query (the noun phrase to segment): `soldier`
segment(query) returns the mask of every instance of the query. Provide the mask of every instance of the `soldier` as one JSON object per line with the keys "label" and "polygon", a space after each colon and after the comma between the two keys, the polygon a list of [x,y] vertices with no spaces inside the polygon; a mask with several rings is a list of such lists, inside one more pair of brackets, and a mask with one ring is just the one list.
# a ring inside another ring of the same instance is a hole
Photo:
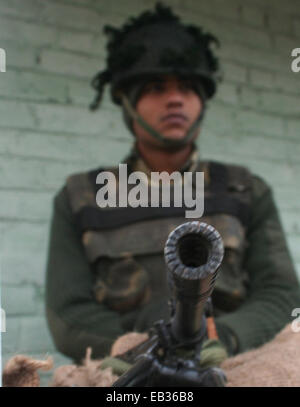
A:
{"label": "soldier", "polygon": [[[101,100],[103,87],[110,82],[112,100],[122,107],[126,124],[136,139],[131,152],[124,161],[128,166],[128,172],[141,171],[149,177],[152,171],[203,171],[205,175],[205,210],[203,220],[213,225],[221,233],[225,248],[225,256],[212,298],[217,329],[221,343],[231,355],[259,346],[272,338],[289,320],[292,309],[300,305],[300,296],[298,282],[290,257],[270,187],[261,179],[243,167],[216,162],[199,160],[195,141],[199,133],[207,101],[216,93],[219,62],[210,47],[217,39],[199,28],[182,24],[169,8],[157,4],[154,12],[147,11],[118,29],[108,27],[105,32],[109,35],[107,69],[97,74],[91,83],[98,93],[91,107],[95,111]],[[47,320],[58,350],[77,361],[83,357],[88,346],[92,347],[94,357],[101,357],[109,352],[112,342],[123,333],[132,331],[145,332],[155,320],[168,317],[166,275],[162,249],[170,231],[187,220],[184,215],[185,208],[99,208],[96,203],[96,176],[104,170],[112,171],[118,177],[118,167],[95,169],[87,173],[72,175],[55,198],[48,258],[46,289]]]}

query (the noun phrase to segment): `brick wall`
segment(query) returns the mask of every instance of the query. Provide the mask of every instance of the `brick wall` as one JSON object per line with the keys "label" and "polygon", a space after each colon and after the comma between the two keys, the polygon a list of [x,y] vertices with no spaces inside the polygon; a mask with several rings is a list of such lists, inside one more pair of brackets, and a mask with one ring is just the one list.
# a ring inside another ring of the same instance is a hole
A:
{"label": "brick wall", "polygon": [[[103,1],[96,0],[0,0],[0,48],[6,49],[7,73],[0,73],[0,172],[0,240],[2,279],[2,305],[6,312],[7,332],[2,336],[4,361],[14,353],[26,353],[38,357],[48,352],[54,356],[56,366],[69,360],[56,353],[46,326],[43,306],[46,253],[52,198],[69,173],[118,162],[128,150],[132,139],[122,123],[120,113],[110,102],[107,94],[100,112],[92,114],[86,108],[94,96],[89,84],[90,79],[97,70],[104,67],[105,52],[102,28],[107,23],[118,25],[129,15],[135,14],[156,3],[152,0]],[[291,73],[291,50],[300,46],[300,4],[298,0],[169,0],[166,4],[172,4],[185,21],[201,25],[221,38],[222,47],[219,53],[223,60],[224,80],[217,97],[210,105],[201,136],[200,145],[203,157],[248,165],[256,173],[264,177],[273,187],[297,270],[300,276],[300,251],[296,249],[300,243],[299,197],[300,141],[300,73]]]}

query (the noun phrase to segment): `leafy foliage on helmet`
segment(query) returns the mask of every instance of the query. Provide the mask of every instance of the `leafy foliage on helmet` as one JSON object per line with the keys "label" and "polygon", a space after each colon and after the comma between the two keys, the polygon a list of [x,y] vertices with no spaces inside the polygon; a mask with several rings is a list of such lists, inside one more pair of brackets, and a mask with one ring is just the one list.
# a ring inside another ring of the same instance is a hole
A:
{"label": "leafy foliage on helmet", "polygon": [[119,47],[126,36],[133,31],[150,24],[159,23],[179,22],[180,21],[179,17],[173,14],[171,8],[164,6],[158,2],[153,12],[149,10],[144,12],[138,17],[131,17],[119,30],[113,27],[108,25],[104,27],[104,31],[109,37],[109,41],[107,45],[107,49],[109,53],[113,54]]}
{"label": "leafy foliage on helmet", "polygon": [[213,53],[210,47],[212,43],[219,45],[218,41],[211,33],[205,33],[200,27],[182,24],[179,17],[174,14],[170,8],[157,3],[154,11],[145,11],[140,16],[131,18],[119,29],[109,26],[105,26],[104,31],[108,37],[107,52],[108,50],[107,69],[98,73],[92,81],[92,85],[98,93],[91,107],[92,110],[96,109],[101,101],[104,85],[110,81],[112,98],[115,103],[120,103],[118,96],[119,91],[126,91],[130,84],[140,78],[150,77],[155,75],[172,74],[194,78],[201,81],[207,97],[212,97],[215,92],[219,65],[218,60]]}

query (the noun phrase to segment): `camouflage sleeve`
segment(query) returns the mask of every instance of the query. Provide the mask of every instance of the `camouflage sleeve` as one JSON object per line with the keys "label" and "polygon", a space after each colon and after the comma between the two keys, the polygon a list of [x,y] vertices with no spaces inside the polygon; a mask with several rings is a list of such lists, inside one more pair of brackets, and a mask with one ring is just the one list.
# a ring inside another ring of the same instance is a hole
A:
{"label": "camouflage sleeve", "polygon": [[271,190],[263,180],[258,177],[253,177],[253,202],[250,223],[247,235],[248,246],[245,258],[244,267],[247,271],[249,276],[249,286],[246,300],[240,308],[234,312],[223,315],[215,320],[220,333],[220,338],[224,340],[230,353],[232,354],[241,352],[257,347],[270,340],[291,320],[291,311],[300,306],[300,293],[299,284],[287,246],[283,230]]}
{"label": "camouflage sleeve", "polygon": [[59,351],[77,361],[82,359],[88,346],[92,347],[94,357],[101,357],[108,354],[113,340],[125,333],[118,313],[109,310],[104,306],[96,302],[92,293],[93,275],[84,254],[79,235],[74,224],[65,189],[62,189],[55,199],[51,226],[46,279],[46,310],[48,325],[56,346]]}

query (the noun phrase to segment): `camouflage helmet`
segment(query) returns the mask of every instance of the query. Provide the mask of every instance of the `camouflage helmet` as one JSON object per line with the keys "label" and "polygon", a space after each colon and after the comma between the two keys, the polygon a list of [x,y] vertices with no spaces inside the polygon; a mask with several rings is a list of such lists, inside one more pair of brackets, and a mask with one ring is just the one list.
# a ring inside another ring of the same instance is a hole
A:
{"label": "camouflage helmet", "polygon": [[155,75],[174,74],[185,77],[193,78],[200,81],[205,95],[205,99],[212,97],[215,93],[218,79],[218,61],[210,48],[211,43],[218,43],[217,39],[212,35],[195,26],[182,24],[178,16],[174,15],[171,9],[158,3],[153,11],[146,11],[136,18],[132,18],[119,29],[107,25],[103,31],[109,36],[107,48],[108,53],[107,62],[107,68],[96,75],[92,81],[92,86],[97,92],[94,102],[90,106],[91,110],[97,109],[101,100],[104,87],[106,83],[111,83],[111,98],[116,104],[121,104],[120,92],[127,92],[131,85],[140,79],[150,78]]}

